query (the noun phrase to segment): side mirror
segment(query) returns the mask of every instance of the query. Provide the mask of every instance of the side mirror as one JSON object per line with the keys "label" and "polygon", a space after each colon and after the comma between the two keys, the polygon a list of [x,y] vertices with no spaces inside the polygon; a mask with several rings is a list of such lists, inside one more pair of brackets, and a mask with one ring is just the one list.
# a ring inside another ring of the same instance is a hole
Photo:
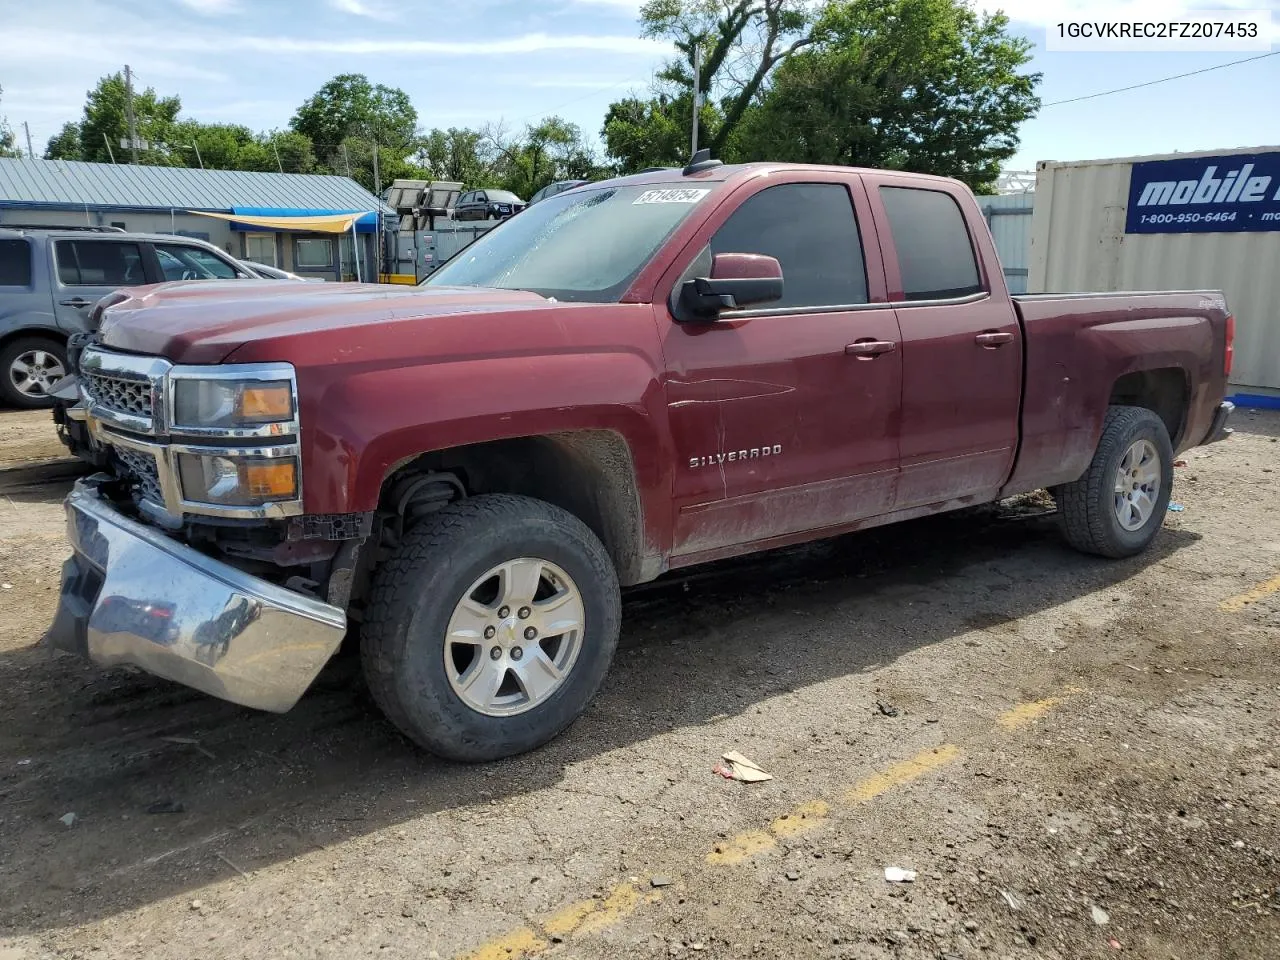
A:
{"label": "side mirror", "polygon": [[715,320],[723,310],[741,309],[753,305],[778,301],[782,298],[784,289],[782,270],[777,258],[763,255],[738,253],[722,253],[714,256],[709,277],[700,277],[688,280],[681,287],[675,319],[684,322],[705,322]]}

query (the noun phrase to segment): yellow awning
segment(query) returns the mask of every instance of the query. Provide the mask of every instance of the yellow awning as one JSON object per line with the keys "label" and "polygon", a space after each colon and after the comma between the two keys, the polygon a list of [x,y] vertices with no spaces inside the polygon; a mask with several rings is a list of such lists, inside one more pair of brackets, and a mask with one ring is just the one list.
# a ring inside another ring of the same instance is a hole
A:
{"label": "yellow awning", "polygon": [[368,214],[363,212],[314,216],[298,216],[276,217],[188,210],[188,213],[280,231],[316,232],[325,233],[343,233],[351,231],[353,223]]}

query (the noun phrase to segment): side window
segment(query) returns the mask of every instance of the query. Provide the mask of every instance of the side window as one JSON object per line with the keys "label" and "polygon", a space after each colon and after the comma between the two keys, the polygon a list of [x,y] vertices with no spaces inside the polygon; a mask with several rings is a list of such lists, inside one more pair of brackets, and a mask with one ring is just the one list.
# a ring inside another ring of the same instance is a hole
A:
{"label": "side window", "polygon": [[909,301],[952,298],[974,294],[982,290],[973,246],[960,209],[951,195],[940,191],[912,188],[880,187],[880,195],[888,216],[901,274],[905,299]]}
{"label": "side window", "polygon": [[236,279],[239,275],[235,268],[210,252],[201,248],[176,245],[156,244],[155,251],[166,280],[189,280]]}
{"label": "side window", "polygon": [[748,253],[772,256],[781,264],[784,281],[784,298],[770,307],[834,306],[867,303],[867,285],[863,253],[852,203],[846,186],[826,183],[798,183],[773,186],[747,199],[718,230],[710,244],[712,253]]}
{"label": "side window", "polygon": [[65,285],[101,286],[106,285],[123,286],[147,283],[143,268],[139,244],[98,240],[60,240],[55,243],[55,257],[61,282]]}
{"label": "side window", "polygon": [[200,266],[208,276],[217,279],[235,279],[240,276],[239,272],[229,263],[206,249],[195,247],[183,247],[178,249],[191,261]]}
{"label": "side window", "polygon": [[295,242],[295,266],[301,269],[333,269],[333,252],[332,241],[328,238],[297,238]]}
{"label": "side window", "polygon": [[32,282],[32,257],[30,243],[23,239],[0,239],[0,286],[15,286],[30,287]]}
{"label": "side window", "polygon": [[475,198],[477,202],[487,202],[487,196],[485,192],[481,191],[476,194]]}

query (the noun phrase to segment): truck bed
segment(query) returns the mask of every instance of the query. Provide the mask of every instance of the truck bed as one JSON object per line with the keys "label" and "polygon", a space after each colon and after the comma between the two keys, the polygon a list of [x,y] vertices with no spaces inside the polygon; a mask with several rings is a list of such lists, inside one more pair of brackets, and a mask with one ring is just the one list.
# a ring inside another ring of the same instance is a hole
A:
{"label": "truck bed", "polygon": [[1164,377],[1172,390],[1189,394],[1185,421],[1171,424],[1171,440],[1179,451],[1201,443],[1210,429],[1217,404],[1225,390],[1226,299],[1220,290],[1164,292],[1044,293],[1013,296],[1025,341],[1022,434],[1017,465],[1003,495],[1075,480],[1086,470],[1097,444],[1108,403],[1122,400],[1123,378]]}

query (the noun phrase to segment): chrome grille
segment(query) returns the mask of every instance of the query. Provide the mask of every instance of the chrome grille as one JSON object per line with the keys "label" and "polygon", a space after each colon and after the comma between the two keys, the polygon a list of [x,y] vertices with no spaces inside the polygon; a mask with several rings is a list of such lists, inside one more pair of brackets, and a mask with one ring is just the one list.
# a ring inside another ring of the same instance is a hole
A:
{"label": "chrome grille", "polygon": [[153,413],[152,404],[152,387],[149,381],[114,377],[92,372],[82,372],[81,381],[91,401],[110,410],[150,419]]}
{"label": "chrome grille", "polygon": [[156,459],[150,454],[116,445],[113,449],[123,468],[123,474],[126,478],[136,482],[141,498],[163,505],[165,501],[159,479],[159,471]]}

